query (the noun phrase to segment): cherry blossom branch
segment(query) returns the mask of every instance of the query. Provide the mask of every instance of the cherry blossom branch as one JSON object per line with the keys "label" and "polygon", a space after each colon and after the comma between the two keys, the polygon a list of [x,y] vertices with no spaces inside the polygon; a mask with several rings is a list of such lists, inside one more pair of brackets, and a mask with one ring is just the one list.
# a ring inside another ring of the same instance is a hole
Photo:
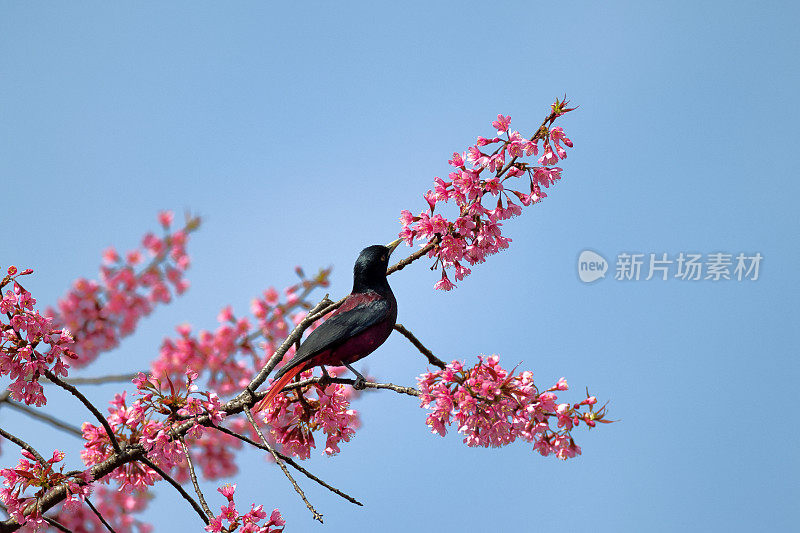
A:
{"label": "cherry blossom branch", "polygon": [[95,417],[103,426],[110,440],[112,446],[117,453],[121,452],[120,446],[112,429],[107,420],[91,402],[75,387],[63,381],[49,370],[45,370],[44,374],[49,380],[67,391],[80,400],[83,404]]}
{"label": "cherry blossom branch", "polygon": [[210,426],[221,432],[238,439],[257,448],[267,451],[273,450],[278,456],[282,460],[303,474],[310,479],[350,502],[359,506],[363,506],[363,504],[351,496],[336,488],[316,476],[301,466],[290,457],[272,448],[257,442],[244,435],[238,434],[223,426]]}
{"label": "cherry blossom branch", "polygon": [[256,423],[249,408],[246,404],[244,408],[245,415],[267,449],[273,457],[293,486],[295,490],[300,496],[313,516],[313,518],[323,524],[322,515],[318,512],[308,500],[303,491],[299,486],[286,467],[284,463],[274,450],[269,444],[263,433]]}
{"label": "cherry blossom branch", "polygon": [[0,429],[0,435],[28,452],[35,457],[38,462],[43,465],[46,465],[46,460],[40,455],[36,449],[26,442],[1,428]]}
{"label": "cherry blossom branch", "polygon": [[434,249],[436,245],[440,242],[441,238],[437,235],[427,244],[419,250],[406,258],[393,265],[387,269],[387,275],[389,275],[404,268],[424,256],[429,252]]}
{"label": "cherry blossom branch", "polygon": [[395,324],[393,328],[404,336],[428,359],[429,363],[443,370],[447,364],[438,358],[426,347],[409,331],[401,324]]}
{"label": "cherry blossom branch", "polygon": [[84,500],[87,505],[97,517],[107,530],[112,533],[116,533],[114,529],[111,526],[105,519],[99,511],[91,502],[87,496]]}
{"label": "cherry blossom branch", "polygon": [[77,437],[82,438],[82,431],[77,427],[62,421],[50,415],[38,411],[22,403],[14,401],[8,397],[8,390],[0,395],[0,403],[4,403],[10,407],[23,413],[30,417],[47,423],[60,430]]}
{"label": "cherry blossom branch", "polygon": [[211,511],[204,497],[200,487],[188,447],[186,445],[182,435],[176,433],[176,437],[179,441],[181,445],[187,461],[191,479],[193,485],[203,510],[209,518],[213,517],[214,515]]}
{"label": "cherry blossom branch", "polygon": [[158,473],[161,477],[175,488],[179,493],[192,507],[198,514],[206,525],[209,523],[208,517],[197,502],[178,482],[159,467],[146,456],[142,456],[139,460]]}

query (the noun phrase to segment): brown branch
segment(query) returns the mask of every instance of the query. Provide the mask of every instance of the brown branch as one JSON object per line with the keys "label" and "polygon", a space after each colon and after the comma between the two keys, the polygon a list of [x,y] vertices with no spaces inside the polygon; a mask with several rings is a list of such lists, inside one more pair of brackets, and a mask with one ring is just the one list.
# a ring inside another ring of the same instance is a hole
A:
{"label": "brown branch", "polygon": [[209,523],[209,519],[200,506],[185,490],[175,479],[170,476],[147,457],[143,456],[139,460],[150,468],[157,472],[160,476],[177,490],[183,498],[187,500],[194,509],[199,515],[206,525]]}
{"label": "brown branch", "polygon": [[387,275],[389,275],[404,268],[425,255],[439,243],[440,237],[437,235],[425,246],[409,256],[387,269]]}
{"label": "brown branch", "polygon": [[38,453],[38,451],[26,442],[1,428],[0,429],[0,435],[28,452],[33,455],[36,459],[42,466],[46,466],[47,464],[46,460]]}
{"label": "brown branch", "polygon": [[74,385],[85,385],[102,384],[118,382],[129,382],[138,376],[139,371],[134,373],[116,374],[103,376],[89,377],[82,377],[66,378],[62,381]]}
{"label": "brown branch", "polygon": [[[363,504],[351,496],[336,488],[316,476],[297,463],[293,458],[273,449],[275,453],[285,462],[312,480],[336,494],[356,505],[363,506]],[[213,428],[225,434],[229,435],[255,447],[266,451],[270,451],[270,447],[266,446],[255,441],[244,435],[238,434],[229,429],[222,426],[218,426],[214,425]]]}
{"label": "brown branch", "polygon": [[116,533],[109,523],[105,520],[101,513],[95,507],[88,498],[85,498],[84,501],[105,527],[108,531],[112,533]]}
{"label": "brown branch", "polygon": [[193,465],[188,447],[187,447],[181,434],[175,434],[182,447],[187,460],[189,470],[192,483],[199,500],[202,508],[209,518],[213,518],[214,516],[207,503],[200,488],[195,470]]}
{"label": "brown branch", "polygon": [[286,467],[284,463],[274,450],[269,444],[263,433],[256,423],[248,406],[244,406],[244,411],[246,416],[267,449],[271,453],[273,457],[293,486],[295,490],[300,496],[312,514],[313,518],[323,524],[322,516],[313,506],[308,500],[303,491],[299,486]]}
{"label": "brown branch", "polygon": [[23,413],[32,418],[40,420],[49,424],[69,434],[82,438],[82,431],[77,427],[62,421],[45,413],[43,413],[23,403],[12,400],[5,394],[0,395],[0,404],[4,403],[10,407]]}
{"label": "brown branch", "polygon": [[42,516],[42,519],[52,526],[61,531],[67,533],[74,533],[74,532],[60,523],[56,520],[52,518],[46,516]]}
{"label": "brown branch", "polygon": [[116,453],[120,453],[122,451],[114,433],[107,420],[97,409],[78,389],[62,380],[49,370],[45,369],[44,374],[49,380],[63,388],[80,400],[83,404],[95,417],[103,426]]}
{"label": "brown branch", "polygon": [[[329,383],[343,384],[353,386],[355,385],[356,380],[346,378],[332,377],[322,377],[315,377],[292,383],[283,388],[282,392],[301,388],[313,384],[318,383],[324,386]],[[420,394],[419,390],[412,387],[408,387],[397,385],[390,383],[363,382],[364,388],[368,388],[380,390],[391,390],[398,393],[418,397]]]}
{"label": "brown branch", "polygon": [[438,358],[426,347],[409,331],[401,324],[395,324],[393,328],[404,336],[428,359],[429,363],[441,369],[445,369],[446,365],[443,361]]}

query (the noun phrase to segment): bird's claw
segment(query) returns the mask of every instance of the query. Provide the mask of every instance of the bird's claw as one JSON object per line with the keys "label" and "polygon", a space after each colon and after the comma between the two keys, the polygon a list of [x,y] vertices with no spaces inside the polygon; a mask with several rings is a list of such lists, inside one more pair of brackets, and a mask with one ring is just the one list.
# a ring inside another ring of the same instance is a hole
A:
{"label": "bird's claw", "polygon": [[356,390],[362,390],[366,388],[365,383],[366,385],[366,381],[363,377],[359,376],[360,377],[357,377],[352,387]]}

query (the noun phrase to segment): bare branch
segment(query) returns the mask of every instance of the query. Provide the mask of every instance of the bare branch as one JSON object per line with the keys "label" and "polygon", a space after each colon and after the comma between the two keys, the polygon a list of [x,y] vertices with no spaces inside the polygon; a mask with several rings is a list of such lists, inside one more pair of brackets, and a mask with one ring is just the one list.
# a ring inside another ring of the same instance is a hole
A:
{"label": "bare branch", "polygon": [[[310,479],[350,502],[363,507],[363,504],[351,496],[336,488],[319,478],[300,465],[290,457],[278,451],[273,449],[274,453],[284,461]],[[213,425],[213,428],[221,432],[243,441],[253,446],[266,451],[270,451],[270,447],[264,445],[254,441],[247,436],[238,434],[225,427]]]}
{"label": "bare branch", "polygon": [[109,532],[116,533],[109,523],[105,520],[101,513],[95,507],[88,498],[85,498],[85,502]]}
{"label": "bare branch", "polygon": [[[304,387],[316,383],[323,385],[330,383],[344,384],[354,386],[356,381],[352,379],[335,377],[322,377],[315,377],[289,384],[282,389],[283,392]],[[418,397],[420,394],[419,390],[412,387],[408,387],[397,385],[390,383],[363,382],[364,388],[381,390],[391,390],[398,393]]]}
{"label": "bare branch", "polygon": [[244,411],[253,428],[261,439],[263,444],[272,455],[276,462],[280,467],[287,478],[289,479],[295,490],[300,496],[312,514],[314,519],[320,521],[318,522],[323,523],[322,516],[307,499],[303,491],[289,472],[284,463],[274,450],[269,444],[262,432],[256,423],[248,406],[244,406]]}
{"label": "bare branch", "polygon": [[389,275],[404,268],[425,255],[437,245],[441,238],[437,235],[429,243],[419,250],[387,269],[387,275]]}
{"label": "bare branch", "polygon": [[38,451],[26,442],[19,438],[5,431],[4,429],[0,428],[0,435],[18,446],[32,454],[41,465],[46,466],[47,462],[38,452]]}
{"label": "bare branch", "polygon": [[204,497],[199,485],[188,447],[187,447],[181,434],[175,434],[182,447],[187,460],[192,483],[201,505],[206,514],[209,518],[213,518],[213,514],[210,509]]}
{"label": "bare branch", "polygon": [[443,361],[438,358],[426,347],[408,330],[401,324],[395,324],[393,328],[404,336],[428,359],[429,363],[441,369],[445,369],[446,365]]}
{"label": "bare branch", "polygon": [[138,376],[138,372],[133,373],[117,374],[93,377],[82,377],[66,378],[62,381],[74,385],[86,385],[101,384],[121,382],[129,382]]}
{"label": "bare branch", "polygon": [[67,533],[73,533],[73,531],[63,525],[54,519],[46,516],[42,516],[42,519],[52,526],[61,531]]}
{"label": "bare branch", "polygon": [[303,474],[310,479],[350,502],[359,506],[364,506],[362,503],[346,493],[332,486],[309,471],[300,465],[290,457],[265,445],[256,442],[246,436],[237,434],[223,427],[214,426],[215,428],[223,432],[239,439],[260,449],[273,452],[282,460]]}
{"label": "bare branch", "polygon": [[6,393],[0,396],[0,404],[5,403],[10,407],[19,411],[31,417],[47,423],[67,433],[78,437],[82,437],[82,431],[77,427],[62,421],[52,416],[37,410],[20,402],[10,399]]}
{"label": "bare branch", "polygon": [[200,506],[183,488],[179,483],[154,463],[147,457],[144,456],[139,459],[139,460],[155,471],[165,480],[169,483],[180,493],[183,498],[187,500],[194,509],[199,515],[206,525],[209,523],[209,519]]}
{"label": "bare branch", "polygon": [[97,409],[78,389],[62,380],[49,370],[45,369],[44,374],[49,380],[68,391],[74,396],[80,400],[83,404],[95,417],[103,426],[110,440],[112,446],[117,454],[122,451],[114,433],[105,417]]}

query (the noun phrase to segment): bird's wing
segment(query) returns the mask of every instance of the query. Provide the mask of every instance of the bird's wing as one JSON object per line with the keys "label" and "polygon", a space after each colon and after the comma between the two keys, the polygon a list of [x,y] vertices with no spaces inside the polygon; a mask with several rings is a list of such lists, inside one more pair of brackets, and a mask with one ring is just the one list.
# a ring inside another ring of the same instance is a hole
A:
{"label": "bird's wing", "polygon": [[279,379],[284,373],[300,364],[309,360],[321,352],[335,348],[347,340],[361,333],[370,327],[387,318],[391,310],[391,303],[387,299],[365,295],[353,295],[332,315],[328,319],[315,329],[301,345],[292,359],[275,375],[275,379]]}

